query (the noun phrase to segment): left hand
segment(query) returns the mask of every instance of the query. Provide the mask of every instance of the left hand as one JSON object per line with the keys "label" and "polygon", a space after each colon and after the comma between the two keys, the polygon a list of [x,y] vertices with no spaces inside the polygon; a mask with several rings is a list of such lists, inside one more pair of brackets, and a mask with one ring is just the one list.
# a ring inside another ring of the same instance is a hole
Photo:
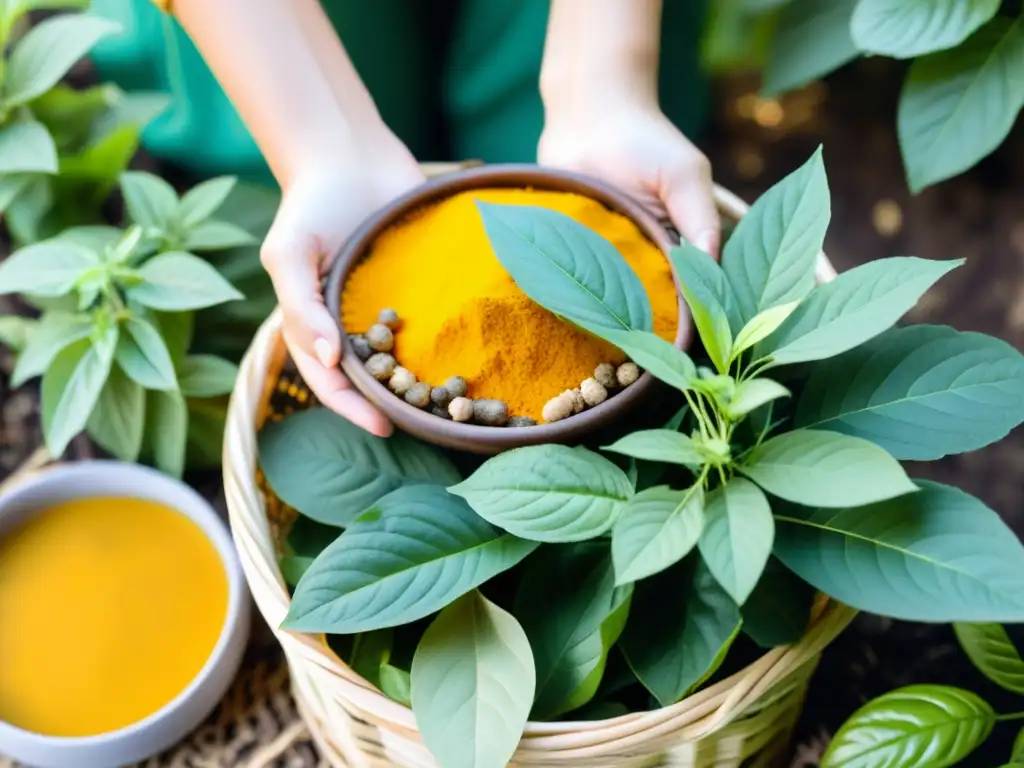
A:
{"label": "left hand", "polygon": [[550,110],[538,149],[539,164],[590,175],[615,186],[641,203],[660,219],[670,219],[683,238],[717,258],[721,235],[720,220],[715,207],[710,162],[668,119],[657,107],[648,104],[605,102],[592,109]]}

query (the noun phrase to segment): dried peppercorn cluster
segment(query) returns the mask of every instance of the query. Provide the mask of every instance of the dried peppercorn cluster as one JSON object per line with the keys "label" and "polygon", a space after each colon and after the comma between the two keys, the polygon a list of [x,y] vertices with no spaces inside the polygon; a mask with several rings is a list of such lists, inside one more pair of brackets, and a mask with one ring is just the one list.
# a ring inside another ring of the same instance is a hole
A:
{"label": "dried peppercorn cluster", "polygon": [[[349,337],[353,348],[371,376],[387,386],[390,391],[414,407],[426,410],[437,417],[467,423],[498,427],[525,427],[537,425],[537,421],[528,416],[510,414],[507,404],[502,400],[468,398],[468,382],[461,376],[451,376],[441,385],[434,386],[419,380],[413,372],[399,365],[393,354],[395,335],[401,325],[401,319],[394,309],[384,309],[379,312],[376,323],[364,333]],[[542,416],[545,422],[558,421],[600,404],[617,391],[630,385],[639,378],[640,370],[633,362],[626,362],[616,366],[610,363],[602,363],[597,366],[593,376],[583,381],[578,388],[567,390],[548,401],[544,407]]]}

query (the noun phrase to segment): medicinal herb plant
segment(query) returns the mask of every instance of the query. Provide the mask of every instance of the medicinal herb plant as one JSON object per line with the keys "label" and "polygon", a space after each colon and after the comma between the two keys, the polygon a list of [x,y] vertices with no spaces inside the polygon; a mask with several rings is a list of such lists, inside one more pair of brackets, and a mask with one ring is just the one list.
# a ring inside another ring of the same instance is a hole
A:
{"label": "medicinal herb plant", "polygon": [[363,676],[412,709],[427,746],[443,766],[505,766],[529,719],[582,719],[675,704],[754,647],[795,643],[808,625],[815,590],[860,610],[918,621],[1024,622],[1024,548],[995,512],[957,488],[909,478],[900,460],[928,461],[999,441],[1024,419],[1024,357],[1002,340],[940,326],[895,326],[929,288],[961,262],[900,257],[864,264],[818,286],[814,274],[831,212],[821,152],[757,200],[724,245],[721,264],[687,243],[670,253],[706,354],[697,361],[651,332],[651,309],[636,277],[609,243],[562,214],[540,208],[478,204],[494,252],[522,290],[544,308],[607,341],[677,392],[685,405],[659,428],[636,431],[598,447],[546,445],[511,450],[474,466],[468,457],[444,454],[401,434],[383,441],[320,408],[266,426],[260,438],[261,469],[277,497],[301,513],[286,541],[280,565],[295,594],[283,628],[330,635],[331,645]]}

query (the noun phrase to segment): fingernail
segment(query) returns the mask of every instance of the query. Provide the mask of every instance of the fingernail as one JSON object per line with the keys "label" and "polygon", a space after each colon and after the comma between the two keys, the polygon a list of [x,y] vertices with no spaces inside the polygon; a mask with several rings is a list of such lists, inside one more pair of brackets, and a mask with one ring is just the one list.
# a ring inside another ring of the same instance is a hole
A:
{"label": "fingernail", "polygon": [[321,337],[314,340],[314,348],[317,356],[322,365],[326,367],[333,367],[333,351],[330,343],[325,339]]}

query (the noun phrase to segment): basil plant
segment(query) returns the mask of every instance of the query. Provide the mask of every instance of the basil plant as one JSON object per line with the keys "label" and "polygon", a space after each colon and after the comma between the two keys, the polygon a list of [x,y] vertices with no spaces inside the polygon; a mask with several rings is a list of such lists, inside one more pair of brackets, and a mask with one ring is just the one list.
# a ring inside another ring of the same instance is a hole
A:
{"label": "basil plant", "polygon": [[182,475],[189,447],[199,463],[218,464],[224,417],[223,396],[232,390],[237,371],[233,363],[212,355],[190,354],[194,311],[243,298],[207,261],[192,253],[236,247],[254,242],[250,233],[213,217],[236,182],[228,176],[201,183],[180,198],[167,182],[146,172],[125,172],[120,181],[129,221],[128,227],[86,226],[67,229],[57,236],[22,248],[0,263],[0,294],[18,293],[43,310],[40,318],[0,317],[3,339],[19,351],[11,382],[15,387],[41,375],[43,433],[51,455],[60,456],[73,438],[85,429],[98,444],[123,461],[145,458],[170,475]]}
{"label": "basil plant", "polygon": [[[763,68],[763,91],[769,95],[784,93],[825,75],[861,56],[882,56],[909,61],[899,98],[897,131],[909,186],[914,193],[969,169],[1004,142],[1024,105],[1024,86],[1018,73],[1024,65],[1024,17],[1019,4],[994,0],[713,0],[704,57],[717,66],[752,63]],[[757,50],[762,53],[751,62],[749,51]]]}
{"label": "basil plant", "polygon": [[817,286],[814,274],[830,217],[828,186],[820,152],[760,198],[726,241],[721,262],[685,243],[670,254],[704,350],[696,359],[653,333],[651,308],[640,280],[608,241],[561,213],[534,207],[478,204],[493,250],[521,289],[540,306],[617,347],[676,392],[683,407],[658,427],[622,435],[602,446],[542,445],[511,450],[474,465],[400,435],[377,439],[319,408],[268,425],[261,435],[261,467],[272,490],[301,514],[286,541],[281,570],[295,589],[284,629],[332,635],[332,646],[360,673],[398,701],[410,702],[425,743],[443,766],[505,766],[528,720],[602,718],[676,703],[760,649],[797,642],[808,625],[816,591],[859,610],[916,621],[1024,622],[1024,546],[993,510],[956,488],[910,477],[900,462],[933,460],[997,442],[1024,419],[1024,356],[1000,339],[941,326],[895,326],[928,288],[962,262],[902,257],[868,263]]}
{"label": "basil plant", "polygon": [[16,243],[24,244],[57,234],[61,229],[99,220],[100,209],[137,150],[142,129],[170,104],[168,96],[146,93],[126,94],[111,83],[77,90],[60,82],[74,65],[101,40],[121,31],[117,23],[81,12],[48,17],[20,35],[32,10],[61,8],[76,9],[87,7],[87,0],[0,0],[0,48],[3,58],[0,68],[0,209],[7,229]]}
{"label": "basil plant", "polygon": [[[954,686],[920,684],[902,687],[862,705],[836,733],[820,763],[820,768],[854,768],[884,765],[893,768],[945,768],[956,765],[984,743],[998,723],[1024,720],[1024,710],[998,715],[989,703],[973,692]],[[954,628],[959,643],[975,667],[986,677],[1005,690],[1024,697],[1024,660],[1003,626],[996,623],[958,624]],[[1021,768],[1024,764],[1024,729],[1020,729],[1003,768]]]}

